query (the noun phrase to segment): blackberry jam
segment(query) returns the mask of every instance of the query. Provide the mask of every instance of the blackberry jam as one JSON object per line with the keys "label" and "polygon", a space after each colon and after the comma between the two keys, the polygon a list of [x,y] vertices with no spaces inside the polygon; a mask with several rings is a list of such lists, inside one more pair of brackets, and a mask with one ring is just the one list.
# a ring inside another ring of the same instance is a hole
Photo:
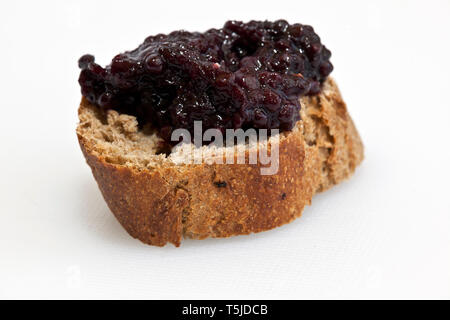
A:
{"label": "blackberry jam", "polygon": [[283,20],[273,21],[251,21],[247,23],[236,21],[227,21],[222,29],[211,29],[203,33],[180,31],[148,37],[137,49],[116,55],[108,66],[102,67],[96,63],[93,55],[83,55],[78,62],[81,72],[79,78],[82,93],[88,101],[104,109],[112,109],[136,116],[140,124],[150,123],[159,130],[161,136],[169,143],[172,129],[183,128],[193,131],[194,120],[202,120],[203,130],[214,128],[221,130],[243,128],[277,128],[281,131],[291,130],[299,119],[300,102],[299,96],[319,94],[321,85],[334,68],[329,60],[331,53],[321,42],[319,37],[309,25],[291,24]]}

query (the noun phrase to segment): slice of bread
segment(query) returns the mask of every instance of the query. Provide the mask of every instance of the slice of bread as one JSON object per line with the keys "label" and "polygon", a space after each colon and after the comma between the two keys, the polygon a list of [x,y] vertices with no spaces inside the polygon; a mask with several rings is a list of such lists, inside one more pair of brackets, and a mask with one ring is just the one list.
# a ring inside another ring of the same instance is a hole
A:
{"label": "slice of bread", "polygon": [[[274,175],[261,175],[262,164],[184,164],[182,155],[177,151],[166,150],[156,133],[149,126],[138,129],[136,117],[111,111],[103,112],[83,99],[79,108],[79,123],[77,133],[81,148],[89,166],[110,209],[129,234],[147,244],[162,246],[169,242],[179,247],[182,237],[201,239],[212,237],[226,237],[268,230],[287,223],[300,216],[304,207],[310,203],[313,195],[330,187],[349,177],[363,158],[363,145],[334,81],[328,78],[319,95],[301,98],[301,119],[292,131],[280,133],[277,141],[270,137],[269,144],[279,146],[279,172]],[[196,150],[203,153],[203,159],[213,158],[217,151],[213,147],[205,146]],[[247,147],[247,155],[267,147],[267,143]]]}

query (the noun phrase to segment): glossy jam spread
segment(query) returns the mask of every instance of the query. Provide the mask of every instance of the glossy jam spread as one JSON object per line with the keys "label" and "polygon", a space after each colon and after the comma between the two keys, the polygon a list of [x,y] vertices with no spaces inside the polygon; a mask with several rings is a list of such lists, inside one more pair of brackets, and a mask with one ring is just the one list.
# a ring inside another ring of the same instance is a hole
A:
{"label": "glossy jam spread", "polygon": [[151,122],[166,141],[170,141],[170,134],[174,128],[186,128],[192,132],[194,120],[201,120],[203,129],[217,128],[223,131],[229,128],[278,128],[282,131],[291,129],[299,119],[300,102],[298,96],[319,94],[321,84],[334,68],[329,61],[331,53],[321,42],[319,37],[309,25],[289,24],[283,20],[272,22],[252,21],[248,23],[228,21],[222,29],[212,29],[203,33],[180,31],[148,37],[138,48],[115,56],[110,65],[103,67],[95,63],[93,55],[85,55],[79,59],[79,66],[82,70],[79,78],[82,94],[92,103],[106,109],[110,108],[136,116],[140,124]]}

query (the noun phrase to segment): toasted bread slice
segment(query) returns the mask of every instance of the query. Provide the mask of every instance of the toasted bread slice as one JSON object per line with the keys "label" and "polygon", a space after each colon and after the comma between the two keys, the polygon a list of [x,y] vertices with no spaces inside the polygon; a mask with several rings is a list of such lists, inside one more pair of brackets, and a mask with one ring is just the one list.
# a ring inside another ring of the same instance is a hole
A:
{"label": "toasted bread slice", "polygon": [[[363,145],[334,81],[330,78],[323,85],[320,95],[301,98],[301,119],[292,131],[280,133],[276,140],[272,136],[265,145],[259,144],[247,147],[246,154],[277,144],[279,148],[279,169],[276,175],[261,175],[262,164],[209,164],[185,164],[180,154],[174,150],[165,150],[158,135],[149,126],[139,129],[135,117],[118,113],[112,110],[103,112],[83,99],[79,108],[79,124],[76,130],[81,148],[89,166],[110,209],[129,234],[147,244],[161,246],[169,242],[179,247],[182,237],[201,239],[212,237],[226,237],[264,231],[283,225],[300,216],[305,206],[310,204],[313,194],[327,189],[350,176],[363,158]],[[213,147],[205,146],[200,148],[204,158],[213,157]]]}

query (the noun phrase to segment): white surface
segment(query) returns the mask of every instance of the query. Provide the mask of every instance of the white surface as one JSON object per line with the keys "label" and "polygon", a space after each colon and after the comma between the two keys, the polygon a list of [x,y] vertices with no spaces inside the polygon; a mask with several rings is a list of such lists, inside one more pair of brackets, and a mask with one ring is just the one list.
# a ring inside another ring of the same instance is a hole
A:
{"label": "white surface", "polygon": [[[450,234],[449,67],[450,2],[446,1],[393,1],[366,3],[362,1],[290,1],[249,2],[228,0],[230,6],[166,1],[121,1],[100,3],[67,1],[2,1],[0,5],[0,68],[1,112],[0,124],[2,177],[0,182],[0,298],[430,298],[450,298]],[[280,19],[312,24],[333,53],[334,76],[338,83],[366,146],[366,159],[352,179],[315,198],[302,217],[289,225],[257,235],[200,241],[186,240],[179,249],[169,245],[163,248],[146,246],[128,236],[108,210],[79,149],[74,131],[77,121],[76,110],[80,97],[76,61],[83,53],[93,53],[101,63],[106,63],[118,52],[136,47],[147,35],[179,29],[200,30],[221,26],[226,19]]]}

